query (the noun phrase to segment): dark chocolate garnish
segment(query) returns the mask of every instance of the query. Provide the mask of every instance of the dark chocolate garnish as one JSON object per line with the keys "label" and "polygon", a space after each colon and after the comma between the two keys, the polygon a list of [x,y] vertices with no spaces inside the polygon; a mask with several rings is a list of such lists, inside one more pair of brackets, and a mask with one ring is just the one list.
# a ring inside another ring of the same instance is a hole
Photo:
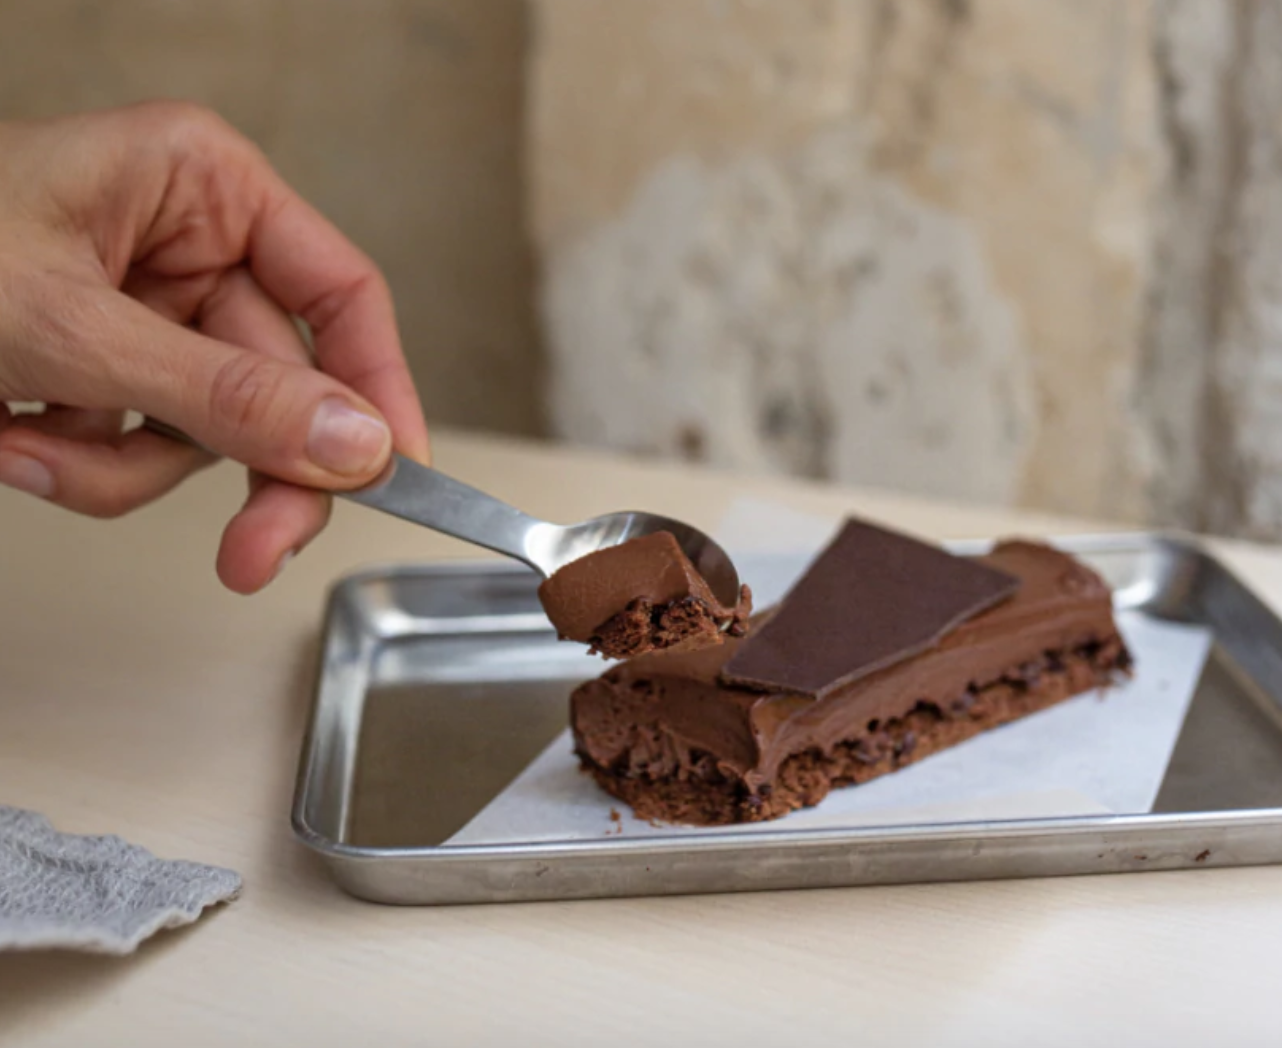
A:
{"label": "dark chocolate garnish", "polygon": [[929,649],[957,625],[1012,595],[1020,584],[1015,577],[902,534],[850,519],[771,615],[737,649],[722,671],[722,680],[733,686],[798,693],[815,697]]}

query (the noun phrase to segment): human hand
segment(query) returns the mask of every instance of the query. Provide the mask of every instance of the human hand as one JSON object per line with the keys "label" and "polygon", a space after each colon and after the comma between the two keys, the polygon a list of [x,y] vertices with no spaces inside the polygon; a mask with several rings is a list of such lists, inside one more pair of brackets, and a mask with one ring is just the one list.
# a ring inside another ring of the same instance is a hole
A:
{"label": "human hand", "polygon": [[[213,114],[184,103],[151,104],[38,123],[0,125],[0,481],[76,511],[100,517],[114,517],[154,500],[212,461],[210,455],[144,430],[123,431],[126,410],[134,410],[179,428],[206,447],[250,467],[250,495],[224,531],[216,565],[220,577],[233,591],[255,592],[325,526],[331,508],[327,490],[356,488],[378,476],[393,447],[425,463],[429,454],[426,426],[400,347],[389,292],[375,265],[285,185],[256,148]],[[14,414],[5,402],[45,404],[40,414]],[[305,320],[313,336],[315,363],[293,318]]]}

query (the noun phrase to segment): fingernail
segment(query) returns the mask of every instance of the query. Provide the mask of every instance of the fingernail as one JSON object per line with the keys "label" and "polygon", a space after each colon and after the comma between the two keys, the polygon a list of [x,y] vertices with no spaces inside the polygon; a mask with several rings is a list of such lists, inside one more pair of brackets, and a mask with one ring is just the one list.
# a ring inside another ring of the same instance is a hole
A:
{"label": "fingernail", "polygon": [[50,498],[54,492],[54,479],[50,470],[37,460],[26,455],[15,452],[0,452],[0,483],[13,488],[41,498]]}
{"label": "fingernail", "polygon": [[391,435],[387,426],[380,420],[355,409],[339,398],[330,398],[321,403],[314,414],[307,444],[307,454],[314,464],[330,472],[351,476],[367,474],[380,466],[390,451]]}

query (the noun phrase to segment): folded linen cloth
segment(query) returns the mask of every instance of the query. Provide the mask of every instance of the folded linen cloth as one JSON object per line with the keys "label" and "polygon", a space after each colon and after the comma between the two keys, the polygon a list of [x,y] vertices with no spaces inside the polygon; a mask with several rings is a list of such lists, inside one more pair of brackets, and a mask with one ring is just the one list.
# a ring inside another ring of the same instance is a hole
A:
{"label": "folded linen cloth", "polygon": [[0,950],[61,948],[120,955],[129,953],[158,930],[193,923],[208,906],[234,899],[241,890],[241,877],[233,871],[189,862],[158,859],[146,850],[112,836],[82,836],[59,833],[44,817],[29,811],[0,805]]}

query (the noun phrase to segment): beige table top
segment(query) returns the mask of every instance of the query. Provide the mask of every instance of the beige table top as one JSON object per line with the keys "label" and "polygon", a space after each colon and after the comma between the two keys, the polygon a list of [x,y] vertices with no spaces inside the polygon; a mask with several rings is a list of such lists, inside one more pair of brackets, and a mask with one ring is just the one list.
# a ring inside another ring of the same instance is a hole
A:
{"label": "beige table top", "polygon": [[[161,854],[232,866],[245,875],[245,895],[187,930],[162,935],[125,960],[50,954],[0,956],[0,1042],[27,1045],[273,1044],[631,1044],[681,1036],[697,1044],[800,1043],[803,1035],[861,1044],[1096,1044],[1275,1043],[1282,928],[1282,868],[1218,870],[1033,881],[462,908],[398,909],[364,904],[341,895],[288,831],[289,807],[324,590],[341,573],[367,563],[472,555],[458,543],[343,504],[331,528],[269,592],[249,600],[223,592],[211,571],[217,535],[243,488],[235,471],[221,467],[152,509],[117,523],[88,522],[10,493],[0,494],[0,801],[41,811],[66,831],[118,833]],[[798,484],[710,475],[447,434],[437,441],[437,464],[541,515],[564,520],[633,505],[713,525],[736,494],[754,494],[829,513],[853,510],[940,537],[1063,529],[1062,521]],[[1282,606],[1282,553],[1234,545],[1225,555],[1275,606]]]}

